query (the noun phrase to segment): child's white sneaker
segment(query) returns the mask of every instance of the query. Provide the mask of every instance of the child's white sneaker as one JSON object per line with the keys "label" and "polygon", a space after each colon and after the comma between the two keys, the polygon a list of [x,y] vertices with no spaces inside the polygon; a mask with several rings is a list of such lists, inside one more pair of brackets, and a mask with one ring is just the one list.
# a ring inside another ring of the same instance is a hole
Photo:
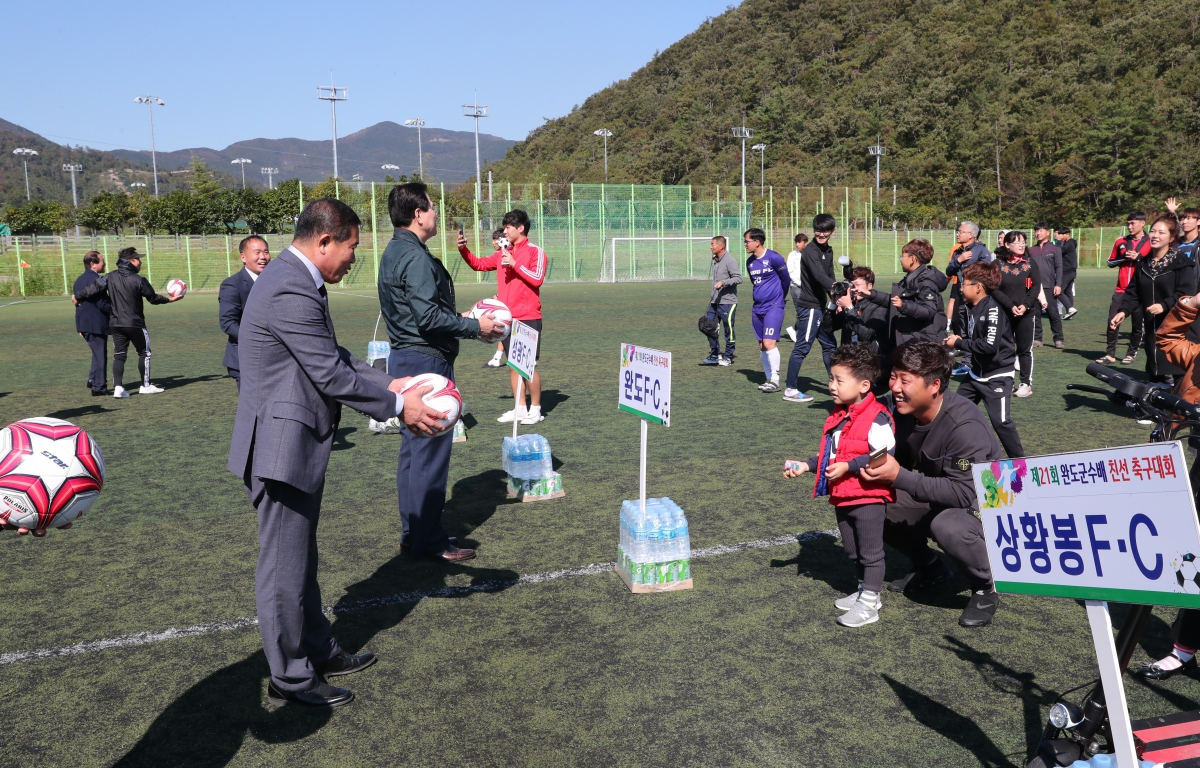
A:
{"label": "child's white sneaker", "polygon": [[849,610],[836,620],[840,625],[852,628],[859,627],[878,621],[879,617],[880,597],[878,593],[868,592],[864,590]]}

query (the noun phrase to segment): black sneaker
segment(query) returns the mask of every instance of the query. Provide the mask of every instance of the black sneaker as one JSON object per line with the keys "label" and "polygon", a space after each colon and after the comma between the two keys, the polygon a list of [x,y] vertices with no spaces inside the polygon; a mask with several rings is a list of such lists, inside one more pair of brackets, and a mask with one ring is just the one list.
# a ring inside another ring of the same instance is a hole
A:
{"label": "black sneaker", "polygon": [[1000,604],[1000,597],[998,593],[979,590],[973,592],[959,619],[959,624],[964,627],[971,628],[985,627],[991,624],[996,610]]}
{"label": "black sneaker", "polygon": [[888,583],[888,591],[907,593],[918,593],[948,580],[953,575],[940,556],[935,563],[925,568],[908,573],[903,577]]}
{"label": "black sneaker", "polygon": [[709,365],[714,366],[719,364],[718,356],[714,354],[709,354],[711,355],[701,361],[700,365]]}

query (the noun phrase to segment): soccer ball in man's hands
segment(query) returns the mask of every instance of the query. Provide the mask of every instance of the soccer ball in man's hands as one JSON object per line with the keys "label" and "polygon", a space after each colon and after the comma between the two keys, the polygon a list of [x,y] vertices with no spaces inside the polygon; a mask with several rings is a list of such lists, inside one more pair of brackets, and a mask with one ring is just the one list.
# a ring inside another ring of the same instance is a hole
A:
{"label": "soccer ball in man's hands", "polygon": [[74,521],[90,508],[97,498],[104,483],[105,465],[97,443],[81,428],[65,421],[49,418],[30,418],[10,425],[0,431],[0,522],[33,530],[62,527]]}
{"label": "soccer ball in man's hands", "polygon": [[436,437],[451,432],[463,413],[463,405],[461,395],[452,381],[438,374],[428,373],[415,376],[402,388],[401,394],[431,385],[433,389],[421,398],[430,407],[439,412],[445,412],[445,417],[437,421],[439,429],[432,435],[419,432],[414,434],[421,437]]}
{"label": "soccer ball in man's hands", "polygon": [[168,295],[173,298],[181,298],[187,293],[187,287],[186,283],[178,279],[172,279],[167,284],[166,291]]}
{"label": "soccer ball in man's hands", "polygon": [[485,314],[491,314],[491,319],[502,332],[499,336],[494,336],[486,339],[478,337],[483,343],[493,344],[506,338],[510,332],[513,319],[512,314],[507,305],[496,299],[483,299],[476,303],[467,315],[474,319],[478,319]]}

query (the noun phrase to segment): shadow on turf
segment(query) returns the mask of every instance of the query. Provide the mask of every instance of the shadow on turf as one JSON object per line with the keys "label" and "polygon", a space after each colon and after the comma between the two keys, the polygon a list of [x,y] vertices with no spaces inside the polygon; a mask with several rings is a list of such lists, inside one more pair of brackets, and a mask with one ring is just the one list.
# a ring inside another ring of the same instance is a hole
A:
{"label": "shadow on turf", "polygon": [[[548,415],[560,404],[571,398],[560,390],[552,389],[547,389],[542,391],[541,396],[541,407],[543,415]],[[513,399],[511,392],[507,395],[498,396],[498,399],[505,400],[511,403]],[[469,428],[474,425],[468,425]]]}
{"label": "shadow on turf", "polygon": [[356,444],[348,441],[347,436],[352,433],[358,431],[356,427],[344,427],[336,431],[335,439],[331,451],[339,451],[353,448]]}
{"label": "shadow on turf", "polygon": [[1018,768],[973,721],[929,697],[886,675],[882,675],[902,703],[918,722],[968,751],[978,760],[980,765],[989,768],[1001,766],[1008,768]]}
{"label": "shadow on turf", "polygon": [[226,378],[231,378],[224,374],[207,374],[199,376],[191,377],[171,376],[159,378],[155,378],[155,384],[166,390],[184,387],[191,384]]}
{"label": "shadow on turf", "polygon": [[90,405],[66,409],[47,414],[46,417],[67,420],[81,416],[98,414],[110,412],[115,409],[106,408],[97,404]]}

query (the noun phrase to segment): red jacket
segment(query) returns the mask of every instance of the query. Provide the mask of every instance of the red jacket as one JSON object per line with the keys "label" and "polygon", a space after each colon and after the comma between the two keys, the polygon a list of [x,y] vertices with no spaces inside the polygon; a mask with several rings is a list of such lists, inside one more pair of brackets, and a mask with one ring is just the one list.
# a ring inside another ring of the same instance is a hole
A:
{"label": "red jacket", "polygon": [[[891,413],[869,392],[861,403],[849,406],[837,406],[825,423],[819,456],[824,456],[831,432],[849,416],[849,421],[842,429],[833,463],[849,461],[854,458],[870,453],[868,434],[877,415],[885,412],[892,421]],[[830,486],[829,493],[830,503],[839,506],[867,503],[874,500],[893,502],[897,499],[894,489],[890,486],[864,481],[854,474],[847,474]],[[816,484],[814,484],[814,498],[816,498]]]}
{"label": "red jacket", "polygon": [[1148,255],[1150,248],[1148,237],[1144,233],[1140,242],[1127,235],[1117,239],[1114,243],[1108,262],[1109,268],[1119,268],[1118,279],[1114,293],[1124,293],[1134,275],[1138,258]]}
{"label": "red jacket", "polygon": [[526,239],[510,250],[516,265],[508,266],[500,264],[505,251],[498,251],[491,256],[482,258],[476,257],[464,246],[458,250],[470,268],[481,272],[498,271],[498,299],[509,307],[514,319],[521,320],[541,319],[540,287],[545,280],[547,269],[547,257],[542,249]]}

